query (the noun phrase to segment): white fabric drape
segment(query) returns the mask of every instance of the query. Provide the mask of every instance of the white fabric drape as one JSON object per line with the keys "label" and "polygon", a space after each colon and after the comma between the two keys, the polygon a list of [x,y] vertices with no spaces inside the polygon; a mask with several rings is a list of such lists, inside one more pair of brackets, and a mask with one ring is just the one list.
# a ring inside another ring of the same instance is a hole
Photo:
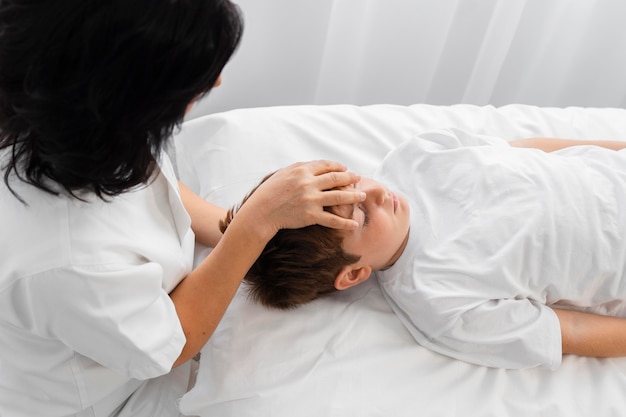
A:
{"label": "white fabric drape", "polygon": [[246,28],[241,47],[224,71],[224,83],[194,109],[190,116],[235,108],[290,104],[381,103],[407,104],[420,103],[443,104],[463,103],[500,105],[514,103],[554,106],[624,107],[626,103],[626,1],[614,0],[238,0],[245,17]]}

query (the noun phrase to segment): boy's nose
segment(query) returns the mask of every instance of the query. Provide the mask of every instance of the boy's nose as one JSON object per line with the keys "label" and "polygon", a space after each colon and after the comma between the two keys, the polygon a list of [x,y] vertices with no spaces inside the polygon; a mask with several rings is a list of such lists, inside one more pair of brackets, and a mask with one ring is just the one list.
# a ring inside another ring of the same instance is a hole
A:
{"label": "boy's nose", "polygon": [[363,190],[367,194],[367,199],[373,202],[378,205],[382,205],[385,201],[385,189],[379,184],[375,183],[371,183],[367,188]]}

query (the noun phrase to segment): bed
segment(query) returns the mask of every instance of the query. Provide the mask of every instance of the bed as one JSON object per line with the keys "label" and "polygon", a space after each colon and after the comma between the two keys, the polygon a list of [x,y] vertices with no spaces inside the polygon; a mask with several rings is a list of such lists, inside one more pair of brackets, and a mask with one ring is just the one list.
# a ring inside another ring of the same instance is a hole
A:
{"label": "bed", "polygon": [[[622,415],[626,409],[626,358],[600,359],[565,356],[561,367],[554,372],[537,369],[507,370],[480,367],[445,357],[420,347],[388,306],[374,278],[364,284],[291,311],[272,311],[248,301],[241,288],[214,335],[202,350],[196,384],[179,402],[182,414],[203,417],[382,416],[607,416]],[[609,108],[544,108],[519,104],[500,107],[467,105],[437,106],[422,104],[403,106],[383,104],[367,106],[336,105],[320,106],[291,106],[234,110],[187,121],[176,138],[176,161],[181,179],[204,198],[224,207],[237,203],[266,173],[300,160],[331,159],[346,163],[352,171],[368,176],[391,147],[426,130],[450,126],[511,139],[533,136],[626,140],[626,110]],[[208,248],[197,248],[197,260],[206,255]]]}

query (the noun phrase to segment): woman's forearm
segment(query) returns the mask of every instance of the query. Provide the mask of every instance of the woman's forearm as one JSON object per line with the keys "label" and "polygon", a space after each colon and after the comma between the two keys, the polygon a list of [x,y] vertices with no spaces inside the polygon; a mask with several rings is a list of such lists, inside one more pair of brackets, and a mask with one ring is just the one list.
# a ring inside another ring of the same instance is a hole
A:
{"label": "woman's forearm", "polygon": [[246,219],[246,213],[238,213],[222,238],[203,262],[182,281],[170,295],[175,305],[179,319],[184,330],[187,342],[174,366],[184,363],[197,354],[215,330],[247,271],[259,255],[271,237],[265,232],[260,229],[255,230],[252,226],[256,223],[254,219]]}
{"label": "woman's forearm", "polygon": [[224,218],[226,214],[226,210],[204,200],[182,183],[178,182],[183,204],[191,219],[191,227],[195,234],[197,242],[209,247],[215,247],[222,235],[219,229],[219,220]]}

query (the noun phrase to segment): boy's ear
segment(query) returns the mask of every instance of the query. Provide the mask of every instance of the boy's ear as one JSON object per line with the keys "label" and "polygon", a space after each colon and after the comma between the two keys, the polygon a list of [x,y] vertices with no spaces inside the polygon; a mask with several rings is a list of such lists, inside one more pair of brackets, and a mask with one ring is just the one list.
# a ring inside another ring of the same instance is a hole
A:
{"label": "boy's ear", "polygon": [[347,289],[364,281],[368,279],[372,272],[372,268],[368,266],[363,266],[349,265],[342,268],[340,272],[336,276],[334,285],[337,290],[343,290]]}

